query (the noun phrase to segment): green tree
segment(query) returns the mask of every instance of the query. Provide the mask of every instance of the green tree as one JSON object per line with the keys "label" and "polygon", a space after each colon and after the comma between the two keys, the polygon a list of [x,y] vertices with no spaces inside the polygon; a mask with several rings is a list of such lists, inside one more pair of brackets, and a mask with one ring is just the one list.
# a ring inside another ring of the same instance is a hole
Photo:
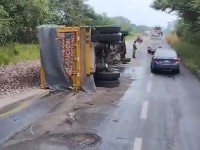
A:
{"label": "green tree", "polygon": [[114,21],[116,25],[121,26],[122,30],[128,31],[132,31],[132,25],[130,20],[124,17],[120,16],[112,18]]}
{"label": "green tree", "polygon": [[168,12],[176,12],[181,19],[179,20],[177,25],[176,26],[176,31],[177,35],[185,40],[190,42],[193,43],[198,43],[199,45],[200,35],[200,1],[198,0],[154,0],[152,4],[152,7],[157,10],[160,10]]}
{"label": "green tree", "polygon": [[19,0],[15,1],[11,0],[0,0],[0,5],[4,7],[5,12],[7,12],[7,17],[5,17],[9,20],[10,28],[12,35],[12,41],[26,42],[30,42],[35,39],[36,31],[36,26],[41,24],[48,23],[51,18],[51,14],[49,6],[49,1],[47,0]]}
{"label": "green tree", "polygon": [[0,44],[2,44],[6,43],[6,42],[11,35],[10,25],[10,21],[8,15],[8,13],[7,13],[2,5],[0,5]]}

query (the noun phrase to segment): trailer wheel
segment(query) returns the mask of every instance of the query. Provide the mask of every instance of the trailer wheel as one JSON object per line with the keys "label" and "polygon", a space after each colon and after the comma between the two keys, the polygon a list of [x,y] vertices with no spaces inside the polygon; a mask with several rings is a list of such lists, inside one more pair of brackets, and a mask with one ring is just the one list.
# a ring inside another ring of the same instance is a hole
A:
{"label": "trailer wheel", "polygon": [[120,81],[119,80],[111,81],[105,81],[99,80],[95,80],[95,83],[97,87],[103,87],[110,88],[119,87],[120,83]]}
{"label": "trailer wheel", "polygon": [[119,33],[121,29],[121,27],[115,26],[117,27],[111,26],[105,26],[101,27],[95,27],[94,29],[94,33],[95,31],[101,34],[110,34]]}
{"label": "trailer wheel", "polygon": [[114,71],[116,72],[97,72],[95,75],[95,79],[102,81],[114,81],[119,79],[120,77],[120,72]]}
{"label": "trailer wheel", "polygon": [[95,33],[97,34],[93,34],[92,37],[92,42],[109,43],[117,43],[121,40],[121,36],[118,34],[101,34]]}
{"label": "trailer wheel", "polygon": [[123,57],[122,62],[125,62],[126,63],[131,61],[131,58],[124,58]]}

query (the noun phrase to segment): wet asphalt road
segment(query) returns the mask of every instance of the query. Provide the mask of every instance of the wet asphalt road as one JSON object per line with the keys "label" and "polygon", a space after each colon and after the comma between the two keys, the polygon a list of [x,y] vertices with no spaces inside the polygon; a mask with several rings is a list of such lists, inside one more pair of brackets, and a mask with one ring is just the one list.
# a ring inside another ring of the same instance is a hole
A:
{"label": "wet asphalt road", "polygon": [[[149,66],[151,56],[147,54],[146,49],[147,45],[140,45],[137,55],[137,59],[133,61],[133,66],[127,68],[122,75],[134,79],[127,90],[115,109],[101,122],[99,126],[94,125],[97,134],[102,137],[102,142],[96,146],[84,147],[71,147],[67,145],[49,142],[41,140],[31,142],[31,141],[11,147],[5,148],[5,150],[23,150],[27,149],[38,150],[114,150],[200,150],[200,83],[189,71],[182,67],[180,75],[160,74],[151,74]],[[82,126],[94,126],[88,122],[88,124],[86,123]],[[163,47],[170,47],[163,42]],[[128,43],[127,47],[131,48],[131,43]]]}
{"label": "wet asphalt road", "polygon": [[26,99],[10,105],[0,110],[0,144],[2,144],[16,133],[22,130],[27,127],[31,124],[34,123],[45,115],[47,114],[53,109],[62,103],[63,99],[63,95],[65,98],[66,92],[62,94],[56,95],[49,97],[48,94],[42,96],[38,96]]}

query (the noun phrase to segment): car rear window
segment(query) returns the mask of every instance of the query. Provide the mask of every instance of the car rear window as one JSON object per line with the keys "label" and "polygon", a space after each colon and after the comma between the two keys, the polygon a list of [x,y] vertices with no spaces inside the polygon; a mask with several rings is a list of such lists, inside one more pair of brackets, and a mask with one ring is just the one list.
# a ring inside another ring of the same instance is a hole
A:
{"label": "car rear window", "polygon": [[177,57],[177,55],[175,51],[171,50],[157,50],[155,54],[156,58],[163,59],[176,59]]}

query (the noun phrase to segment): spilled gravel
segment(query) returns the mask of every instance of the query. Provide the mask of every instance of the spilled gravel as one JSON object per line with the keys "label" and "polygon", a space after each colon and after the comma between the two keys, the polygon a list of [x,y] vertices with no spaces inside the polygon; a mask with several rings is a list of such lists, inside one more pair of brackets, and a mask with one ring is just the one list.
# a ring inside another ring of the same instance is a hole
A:
{"label": "spilled gravel", "polygon": [[0,95],[6,95],[10,94],[21,93],[32,88],[40,86],[39,85],[39,79],[40,65],[40,61],[25,61],[27,62],[22,62],[15,64],[2,67],[0,67]]}

